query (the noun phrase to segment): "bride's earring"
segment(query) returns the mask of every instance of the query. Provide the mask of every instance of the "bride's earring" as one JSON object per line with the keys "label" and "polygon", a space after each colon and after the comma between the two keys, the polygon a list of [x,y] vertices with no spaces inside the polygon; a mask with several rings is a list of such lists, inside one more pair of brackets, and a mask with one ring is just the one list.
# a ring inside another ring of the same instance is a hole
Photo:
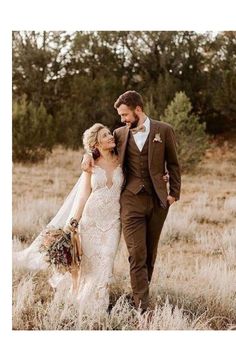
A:
{"label": "bride's earring", "polygon": [[95,147],[92,151],[93,159],[96,160],[99,156],[100,158],[100,153],[98,149],[98,148]]}

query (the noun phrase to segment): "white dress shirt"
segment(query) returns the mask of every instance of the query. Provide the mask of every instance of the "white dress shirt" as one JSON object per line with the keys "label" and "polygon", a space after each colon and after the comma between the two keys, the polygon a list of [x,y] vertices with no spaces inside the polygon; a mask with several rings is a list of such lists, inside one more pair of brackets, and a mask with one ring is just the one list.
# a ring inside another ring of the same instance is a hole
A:
{"label": "white dress shirt", "polygon": [[145,132],[137,132],[137,133],[133,135],[135,142],[139,150],[142,151],[142,150],[147,138],[150,131],[150,120],[147,116],[143,124],[145,126],[146,130]]}

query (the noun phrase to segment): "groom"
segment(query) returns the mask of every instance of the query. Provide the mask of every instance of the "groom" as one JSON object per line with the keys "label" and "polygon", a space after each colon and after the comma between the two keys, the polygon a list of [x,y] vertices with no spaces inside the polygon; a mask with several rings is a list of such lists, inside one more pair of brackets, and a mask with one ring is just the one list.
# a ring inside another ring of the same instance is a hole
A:
{"label": "groom", "polygon": [[[141,95],[135,91],[127,91],[120,96],[115,103],[114,106],[121,118],[121,122],[126,125],[115,130],[114,135],[118,152],[125,177],[125,183],[121,195],[121,219],[124,237],[128,250],[129,256],[131,284],[133,292],[133,300],[136,308],[141,307],[143,313],[147,309],[149,298],[149,285],[151,280],[157,253],[157,248],[162,228],[168,212],[170,205],[179,199],[181,182],[179,161],[177,157],[175,135],[173,129],[169,124],[151,119],[147,117],[143,110],[143,100]],[[169,193],[167,192],[166,183],[163,179],[165,172],[167,168],[169,175]]]}

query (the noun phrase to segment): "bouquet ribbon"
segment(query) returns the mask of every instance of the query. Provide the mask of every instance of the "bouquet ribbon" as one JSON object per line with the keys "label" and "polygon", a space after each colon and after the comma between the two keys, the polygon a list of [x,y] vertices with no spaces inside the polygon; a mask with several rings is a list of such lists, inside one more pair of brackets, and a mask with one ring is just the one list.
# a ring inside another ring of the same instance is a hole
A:
{"label": "bouquet ribbon", "polygon": [[72,266],[79,265],[80,263],[81,257],[82,255],[82,251],[80,239],[77,229],[73,228],[72,232],[71,230],[71,235],[72,253]]}

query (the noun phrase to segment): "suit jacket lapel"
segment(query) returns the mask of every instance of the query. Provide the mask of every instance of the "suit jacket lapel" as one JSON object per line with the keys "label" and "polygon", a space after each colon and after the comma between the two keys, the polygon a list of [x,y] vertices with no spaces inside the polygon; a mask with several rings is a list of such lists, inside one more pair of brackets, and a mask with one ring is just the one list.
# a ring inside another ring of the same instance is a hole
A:
{"label": "suit jacket lapel", "polygon": [[124,162],[125,154],[125,152],[128,140],[129,132],[129,128],[127,127],[125,127],[123,131],[123,135],[122,142],[120,148],[120,162],[123,167]]}
{"label": "suit jacket lapel", "polygon": [[155,135],[158,131],[158,125],[157,121],[150,119],[150,128],[149,139],[148,156],[148,162],[149,168],[150,170],[153,154],[153,150],[154,152],[155,145],[153,141],[155,137]]}

